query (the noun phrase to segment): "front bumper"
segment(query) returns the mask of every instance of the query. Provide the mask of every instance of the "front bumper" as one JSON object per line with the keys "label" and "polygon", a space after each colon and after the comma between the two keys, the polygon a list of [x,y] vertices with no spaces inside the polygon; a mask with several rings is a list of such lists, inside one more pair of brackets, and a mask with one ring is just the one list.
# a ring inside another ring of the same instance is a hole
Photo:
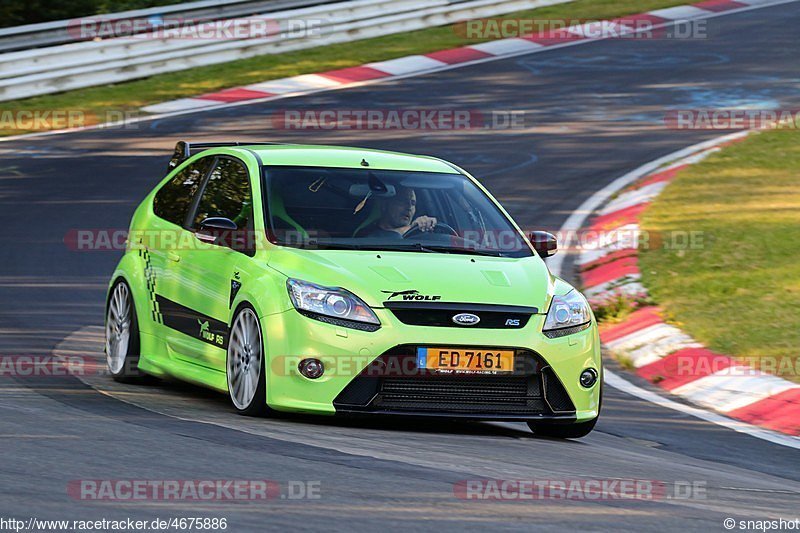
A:
{"label": "front bumper", "polygon": [[[275,410],[324,414],[441,416],[488,420],[549,420],[568,423],[590,420],[598,416],[600,383],[588,389],[579,386],[579,375],[586,368],[601,369],[599,336],[595,324],[583,331],[561,338],[549,339],[540,332],[545,316],[535,314],[524,328],[503,330],[457,327],[414,326],[403,324],[387,309],[374,309],[381,322],[381,328],[373,332],[365,332],[324,323],[291,310],[262,318],[266,351],[268,355],[267,380],[267,403]],[[531,360],[525,368],[502,378],[505,382],[489,383],[501,379],[496,376],[471,376],[469,382],[445,383],[443,389],[426,377],[401,376],[379,377],[366,384],[365,374],[384,357],[409,357],[415,346],[511,347]],[[326,369],[322,377],[312,380],[301,375],[297,367],[298,361],[310,357],[322,360]],[[556,405],[547,397],[548,381],[551,389],[560,389],[567,400]],[[466,405],[457,401],[440,401],[452,394],[468,401]],[[388,398],[384,387],[386,383],[390,384]],[[355,395],[351,394],[354,388],[361,391]]]}

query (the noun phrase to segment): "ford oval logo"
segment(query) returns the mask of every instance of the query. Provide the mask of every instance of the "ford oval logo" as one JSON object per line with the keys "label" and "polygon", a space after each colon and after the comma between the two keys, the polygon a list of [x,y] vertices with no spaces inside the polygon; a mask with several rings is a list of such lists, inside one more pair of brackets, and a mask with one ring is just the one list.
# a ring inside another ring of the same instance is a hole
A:
{"label": "ford oval logo", "polygon": [[479,323],[481,318],[476,315],[469,313],[459,313],[452,317],[452,321],[456,324],[461,325],[471,326]]}

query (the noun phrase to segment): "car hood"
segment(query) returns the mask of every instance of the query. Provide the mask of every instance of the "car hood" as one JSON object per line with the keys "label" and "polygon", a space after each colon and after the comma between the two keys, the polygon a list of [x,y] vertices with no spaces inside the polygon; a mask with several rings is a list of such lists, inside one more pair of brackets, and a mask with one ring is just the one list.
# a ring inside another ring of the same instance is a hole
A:
{"label": "car hood", "polygon": [[355,294],[372,307],[384,307],[384,302],[405,300],[514,305],[536,307],[539,313],[544,313],[554,290],[555,278],[551,276],[543,261],[535,256],[524,258],[503,258],[456,254],[382,251],[334,250],[306,250],[281,247],[270,254],[268,265],[288,277],[332,287],[341,287]]}

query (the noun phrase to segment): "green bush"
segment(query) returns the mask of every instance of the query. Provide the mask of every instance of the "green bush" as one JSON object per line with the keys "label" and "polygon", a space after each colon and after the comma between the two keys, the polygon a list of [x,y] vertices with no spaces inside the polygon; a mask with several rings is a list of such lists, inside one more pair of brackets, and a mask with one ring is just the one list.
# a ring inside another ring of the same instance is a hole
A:
{"label": "green bush", "polygon": [[52,0],[1,0],[0,5],[0,27],[7,27],[102,14],[180,3],[173,0],[71,0],[64,2],[56,2]]}

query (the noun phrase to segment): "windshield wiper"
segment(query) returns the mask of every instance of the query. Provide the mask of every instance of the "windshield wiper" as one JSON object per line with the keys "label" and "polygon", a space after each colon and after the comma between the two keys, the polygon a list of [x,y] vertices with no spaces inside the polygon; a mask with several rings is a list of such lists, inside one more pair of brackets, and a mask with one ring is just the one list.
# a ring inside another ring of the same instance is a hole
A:
{"label": "windshield wiper", "polygon": [[474,255],[496,257],[505,257],[502,251],[482,250],[470,248],[462,248],[432,245],[431,245],[427,247],[432,251],[440,252],[469,255]]}
{"label": "windshield wiper", "polygon": [[339,249],[358,250],[371,249],[368,247],[364,247],[360,245],[348,243],[324,242],[309,242],[305,243],[298,243],[296,246],[303,249]]}
{"label": "windshield wiper", "polygon": [[[396,244],[362,244],[364,245],[350,243],[328,242],[311,242],[307,243],[300,243],[296,246],[303,249],[333,249],[356,250],[362,250],[379,251],[383,250],[392,251],[396,250],[401,251],[414,251],[430,253],[437,253],[441,250],[434,250],[425,246],[420,243]],[[447,249],[443,249],[443,253],[448,253]]]}
{"label": "windshield wiper", "polygon": [[389,250],[414,251],[429,253],[449,253],[447,247],[441,250],[426,246],[421,243],[409,243],[405,244],[385,244],[375,245],[377,249]]}
{"label": "windshield wiper", "polygon": [[379,251],[383,250],[390,251],[408,251],[428,253],[450,253],[468,255],[474,255],[494,257],[504,257],[503,252],[488,250],[481,250],[469,248],[460,248],[435,245],[424,245],[420,242],[408,243],[390,243],[362,244],[331,242],[311,242],[307,243],[298,243],[297,247],[305,249],[328,249],[361,250]]}

